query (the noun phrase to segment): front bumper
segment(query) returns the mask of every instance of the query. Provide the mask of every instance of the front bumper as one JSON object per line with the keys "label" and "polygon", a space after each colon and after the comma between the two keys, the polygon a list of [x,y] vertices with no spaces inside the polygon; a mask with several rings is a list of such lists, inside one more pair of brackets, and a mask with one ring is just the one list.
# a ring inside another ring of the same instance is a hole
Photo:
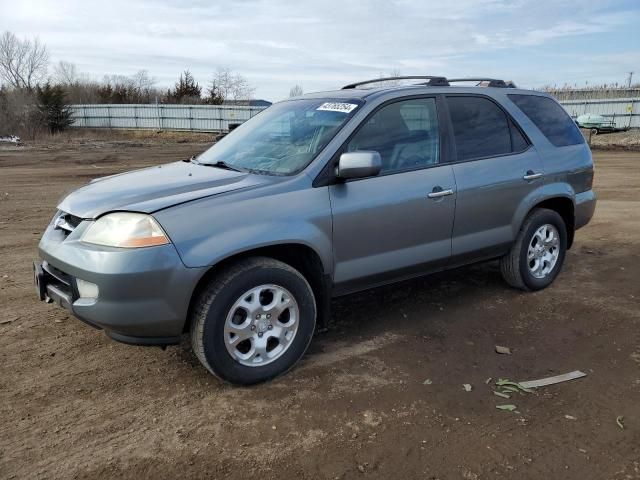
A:
{"label": "front bumper", "polygon": [[[51,226],[47,229],[39,246],[40,261],[34,263],[34,278],[37,293],[41,300],[57,303],[81,320],[93,326],[104,330],[111,338],[125,343],[145,345],[165,345],[179,342],[186,321],[191,295],[205,270],[185,267],[173,244],[135,249],[121,249],[88,245],[78,241],[85,227],[81,225],[69,235]],[[76,278],[96,284],[99,290],[98,298],[81,298],[77,287]]]}
{"label": "front bumper", "polygon": [[80,298],[74,293],[75,283],[71,283],[68,276],[64,275],[57,275],[57,269],[53,268],[46,262],[38,261],[33,263],[34,283],[37,295],[40,300],[49,303],[56,303],[60,306],[71,311],[74,298]]}

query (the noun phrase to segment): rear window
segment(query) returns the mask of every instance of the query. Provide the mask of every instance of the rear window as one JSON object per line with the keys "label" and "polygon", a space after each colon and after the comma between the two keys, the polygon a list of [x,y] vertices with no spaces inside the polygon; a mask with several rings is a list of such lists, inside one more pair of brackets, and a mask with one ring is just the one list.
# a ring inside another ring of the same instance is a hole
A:
{"label": "rear window", "polygon": [[584,143],[584,139],[576,124],[559,104],[550,98],[541,96],[514,94],[507,95],[530,119],[553,145],[559,147]]}

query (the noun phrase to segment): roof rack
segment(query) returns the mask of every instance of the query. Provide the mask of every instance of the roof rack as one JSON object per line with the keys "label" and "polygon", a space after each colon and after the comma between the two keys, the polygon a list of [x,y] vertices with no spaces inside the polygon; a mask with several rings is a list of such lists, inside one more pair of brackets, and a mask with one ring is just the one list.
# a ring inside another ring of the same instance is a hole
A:
{"label": "roof rack", "polygon": [[441,76],[398,76],[396,77],[388,77],[375,79],[352,83],[341,88],[344,89],[353,89],[359,86],[373,83],[377,83],[386,81],[405,80],[415,79],[424,80],[429,80],[424,84],[431,86],[448,86],[449,84],[446,78]]}
{"label": "roof rack", "polygon": [[508,88],[515,88],[515,84],[511,81],[505,81],[500,79],[486,78],[480,77],[478,78],[464,78],[448,79],[448,83],[465,82],[478,82],[477,86],[489,87]]}
{"label": "roof rack", "polygon": [[478,82],[476,86],[486,87],[509,88],[516,88],[515,84],[511,81],[506,81],[499,79],[479,77],[477,78],[464,78],[448,79],[442,76],[398,76],[396,77],[387,77],[352,83],[341,88],[344,89],[354,89],[363,85],[388,81],[405,80],[427,80],[427,82],[418,84],[420,85],[435,86],[448,86],[452,83],[459,82]]}

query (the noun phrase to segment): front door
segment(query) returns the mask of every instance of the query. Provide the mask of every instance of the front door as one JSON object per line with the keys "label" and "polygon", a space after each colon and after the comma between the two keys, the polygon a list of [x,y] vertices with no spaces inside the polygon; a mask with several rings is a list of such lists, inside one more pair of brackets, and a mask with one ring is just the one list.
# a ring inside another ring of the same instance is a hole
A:
{"label": "front door", "polygon": [[337,292],[355,290],[442,266],[448,261],[451,254],[451,237],[454,217],[456,188],[452,166],[440,163],[440,141],[436,103],[435,98],[418,98],[390,103],[380,108],[367,119],[347,144],[345,151],[378,151],[382,159],[382,172],[377,176],[329,186],[333,220],[333,237],[335,266],[334,281]]}

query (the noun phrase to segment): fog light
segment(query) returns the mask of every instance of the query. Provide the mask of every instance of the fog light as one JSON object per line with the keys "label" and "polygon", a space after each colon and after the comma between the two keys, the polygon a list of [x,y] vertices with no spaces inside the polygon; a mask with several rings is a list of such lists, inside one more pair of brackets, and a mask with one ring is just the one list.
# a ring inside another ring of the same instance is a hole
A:
{"label": "fog light", "polygon": [[93,299],[97,299],[98,297],[99,290],[97,285],[87,281],[80,279],[76,279],[77,286],[79,294],[81,298]]}

